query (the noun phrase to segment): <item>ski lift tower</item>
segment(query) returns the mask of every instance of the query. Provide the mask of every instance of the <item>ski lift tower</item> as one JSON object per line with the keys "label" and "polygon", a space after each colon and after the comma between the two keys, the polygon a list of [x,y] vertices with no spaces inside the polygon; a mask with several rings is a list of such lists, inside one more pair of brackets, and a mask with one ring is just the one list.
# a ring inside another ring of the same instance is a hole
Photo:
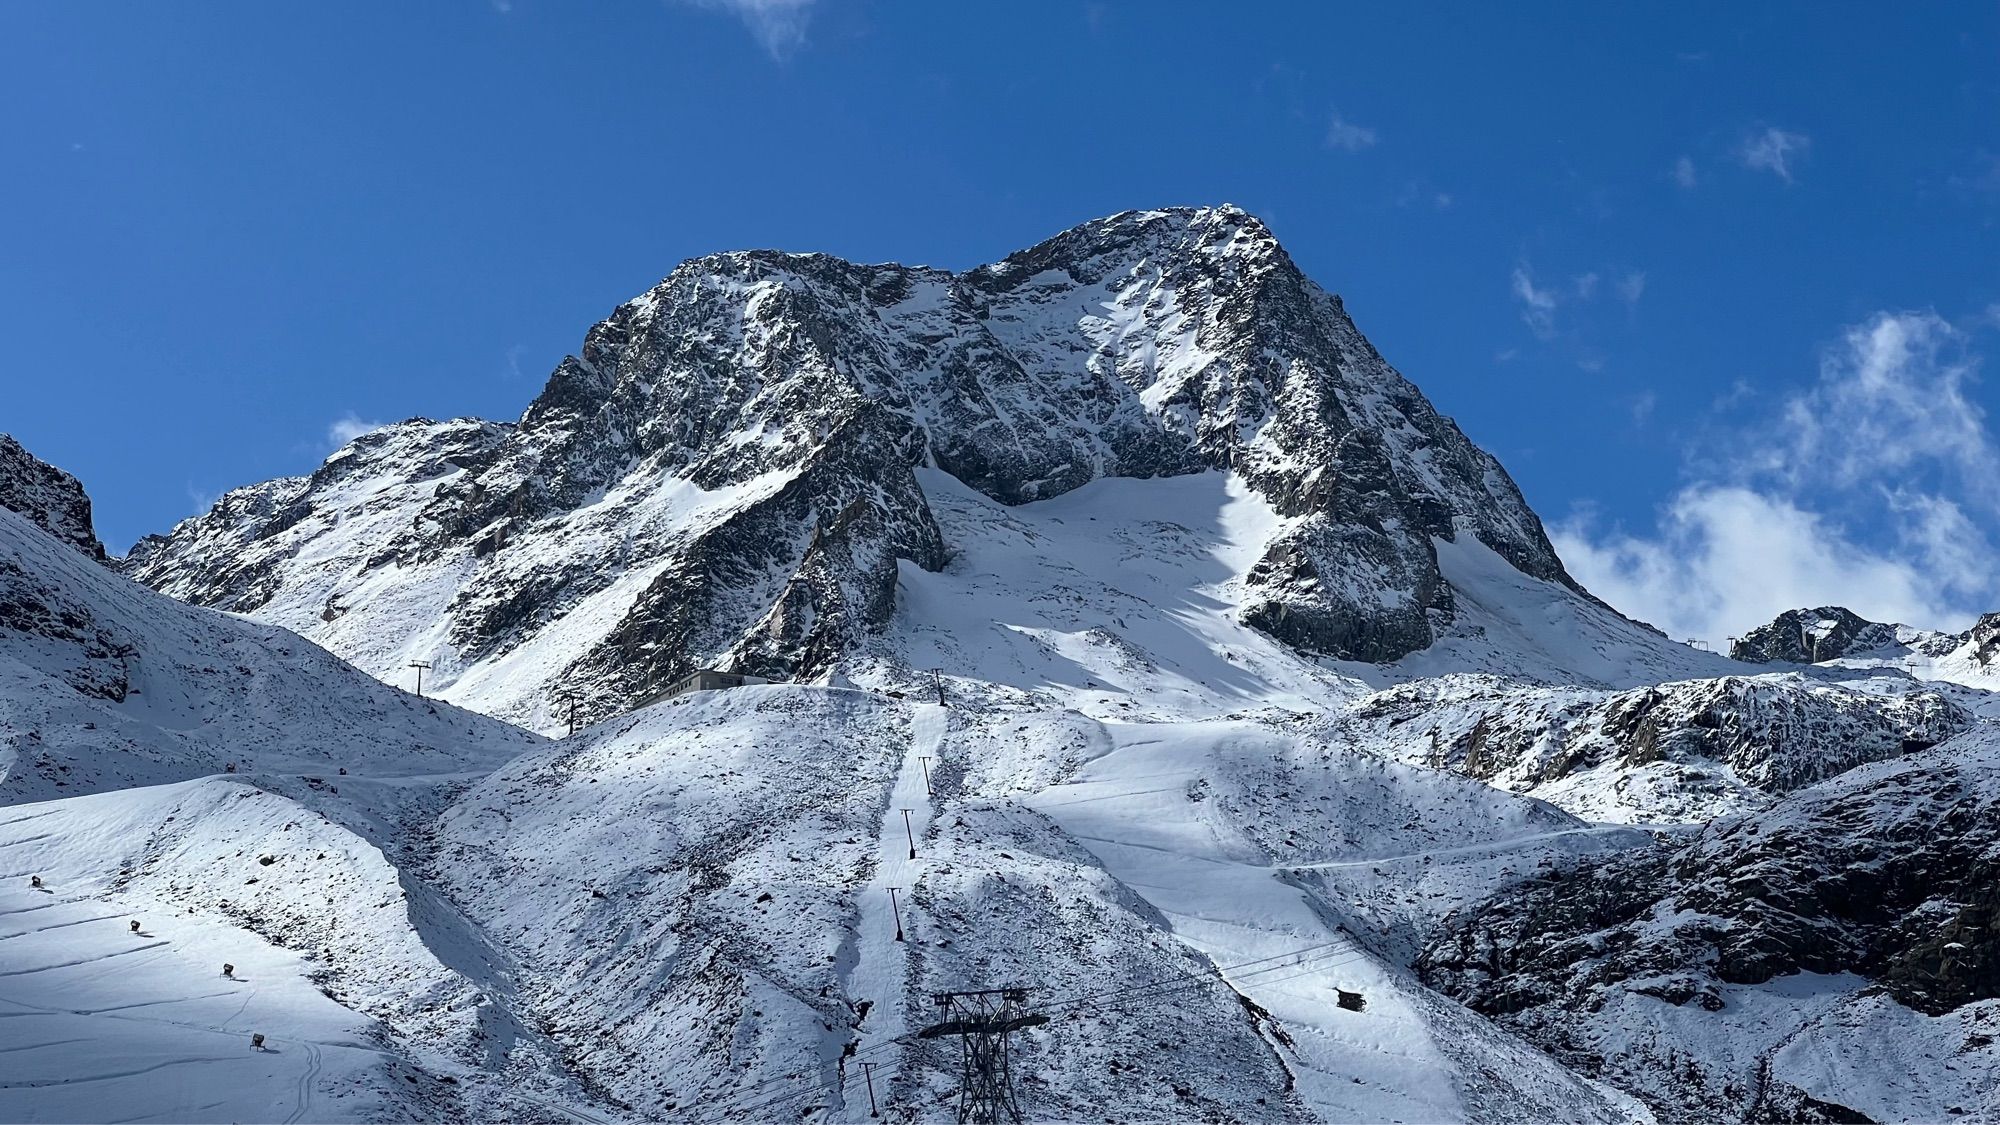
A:
{"label": "ski lift tower", "polygon": [[960,1125],[1011,1125],[1022,1121],[1011,1082],[1009,1037],[1013,1032],[1048,1023],[1048,1016],[1021,1011],[1029,992],[1025,987],[1015,986],[989,990],[934,994],[934,1000],[942,1010],[940,1021],[918,1032],[918,1039],[930,1039],[956,1035],[961,1041],[961,1084],[957,1118]]}

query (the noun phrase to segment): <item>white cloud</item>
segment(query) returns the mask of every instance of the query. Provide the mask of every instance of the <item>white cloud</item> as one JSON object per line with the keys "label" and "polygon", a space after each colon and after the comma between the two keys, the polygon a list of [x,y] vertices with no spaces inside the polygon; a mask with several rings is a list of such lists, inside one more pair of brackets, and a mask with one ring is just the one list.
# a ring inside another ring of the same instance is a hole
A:
{"label": "white cloud", "polygon": [[1697,186],[1699,181],[1696,167],[1692,159],[1685,155],[1681,155],[1676,161],[1672,173],[1675,181],[1682,189],[1691,189]]}
{"label": "white cloud", "polygon": [[710,10],[728,13],[738,18],[774,60],[784,63],[805,46],[811,10],[817,0],[678,0],[683,3]]}
{"label": "white cloud", "polygon": [[1326,142],[1329,147],[1355,152],[1373,146],[1378,138],[1373,129],[1347,122],[1337,111],[1332,113],[1326,135]]}
{"label": "white cloud", "polygon": [[[1651,530],[1602,529],[1587,511],[1551,529],[1559,552],[1580,582],[1617,607],[1678,637],[1700,637],[1716,645],[1793,607],[1839,604],[1871,619],[1958,628],[1979,612],[2000,607],[1990,530],[2000,515],[2000,450],[1966,389],[1976,370],[1962,334],[1934,313],[1880,313],[1846,330],[1824,355],[1817,381],[1706,444],[1725,452],[1692,461],[1693,481],[1669,499]],[[1734,407],[1755,393],[1742,381],[1717,406]]]}
{"label": "white cloud", "polygon": [[1620,300],[1628,306],[1636,306],[1644,295],[1648,275],[1642,271],[1633,271],[1624,275],[1616,284],[1617,294]]}
{"label": "white cloud", "polygon": [[1636,425],[1643,425],[1650,420],[1658,405],[1658,396],[1655,391],[1649,389],[1640,393],[1633,401],[1631,411],[1633,420]]}
{"label": "white cloud", "polygon": [[329,425],[327,431],[327,441],[334,448],[339,448],[361,436],[383,427],[386,423],[362,420],[353,411],[348,411]]}
{"label": "white cloud", "polygon": [[1600,279],[1598,274],[1594,272],[1588,272],[1575,278],[1575,287],[1578,298],[1586,301],[1594,298]]}
{"label": "white cloud", "polygon": [[1768,127],[1746,136],[1737,154],[1748,169],[1772,172],[1788,183],[1793,182],[1793,164],[1808,152],[1811,142],[1809,136],[1773,127]]}
{"label": "white cloud", "polygon": [[1788,498],[1734,485],[1695,485],[1676,494],[1650,535],[1600,534],[1588,518],[1576,518],[1552,528],[1552,539],[1572,574],[1588,588],[1624,612],[1658,626],[1677,638],[1701,638],[1722,649],[1728,636],[1740,634],[1789,608],[1842,604],[1869,619],[1936,625],[1961,625],[1969,614],[1946,597],[1949,585],[1923,564],[1933,561],[1921,553],[1899,554],[1875,550],[1854,541],[1841,527]]}
{"label": "white cloud", "polygon": [[1966,393],[1977,366],[1966,351],[1966,337],[1935,313],[1881,313],[1845,331],[1839,344],[1824,353],[1818,385],[1786,402],[1784,412],[1785,444],[1766,453],[1755,466],[1796,484],[1814,480],[1845,488],[1877,482],[1893,483],[1917,465],[1941,468],[1996,511],[2000,511],[2000,454],[1985,424],[1984,411]]}
{"label": "white cloud", "polygon": [[1554,290],[1537,288],[1528,266],[1516,266],[1511,276],[1511,289],[1514,296],[1522,304],[1521,317],[1538,338],[1549,339],[1554,335],[1555,315],[1559,302]]}

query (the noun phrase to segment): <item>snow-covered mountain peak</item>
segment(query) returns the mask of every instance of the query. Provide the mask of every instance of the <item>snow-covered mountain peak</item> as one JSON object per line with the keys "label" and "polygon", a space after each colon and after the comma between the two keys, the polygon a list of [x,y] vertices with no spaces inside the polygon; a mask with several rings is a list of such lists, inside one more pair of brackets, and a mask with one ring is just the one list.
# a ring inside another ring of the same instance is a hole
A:
{"label": "snow-covered mountain peak", "polygon": [[[541,724],[553,691],[578,693],[598,715],[649,697],[698,666],[726,666],[784,679],[809,678],[858,653],[897,663],[899,566],[939,573],[957,552],[916,472],[928,466],[1005,507],[1042,503],[1102,480],[1228,474],[1270,514],[1247,543],[1230,536],[1236,567],[1218,593],[1226,616],[1279,642],[1301,660],[1396,661],[1462,625],[1438,545],[1472,541],[1556,600],[1587,607],[1512,480],[1369,346],[1336,299],[1303,275],[1262,222],[1235,207],[1133,211],[1080,225],[994,264],[960,273],[766,250],[694,258],[590,330],[515,426],[411,421],[359,440],[309,478],[253,487],[135,552],[129,572],[182,598],[282,621],[384,677],[415,659],[431,660],[447,698]],[[1659,648],[1667,642],[1596,607],[1619,647]]]}

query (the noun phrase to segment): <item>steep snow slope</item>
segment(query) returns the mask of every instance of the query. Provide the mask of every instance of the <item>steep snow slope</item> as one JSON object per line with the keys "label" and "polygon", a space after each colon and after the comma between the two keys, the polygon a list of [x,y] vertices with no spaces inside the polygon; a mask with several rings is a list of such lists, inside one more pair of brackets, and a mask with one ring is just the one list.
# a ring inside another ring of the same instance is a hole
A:
{"label": "steep snow slope", "polygon": [[413,422],[356,441],[310,478],[254,486],[134,551],[128,570],[174,596],[284,624],[390,680],[412,659],[431,659],[444,698],[544,729],[554,726],[553,693],[574,693],[587,716],[609,715],[650,697],[697,665],[729,666],[795,680],[818,676],[888,624],[906,570],[940,571],[953,549],[915,474],[927,468],[1002,506],[1048,500],[1098,481],[1226,474],[1273,515],[1239,550],[1229,617],[1312,657],[1394,661],[1455,630],[1474,636],[1498,610],[1476,597],[1466,617],[1441,569],[1440,543],[1480,551],[1467,566],[1505,569],[1550,606],[1532,626],[1546,634],[1579,621],[1594,642],[1539,648],[1532,667],[1572,672],[1567,656],[1584,652],[1592,678],[1673,656],[1574,588],[1511,479],[1367,345],[1337,299],[1306,280],[1261,222],[1229,207],[1133,212],[1086,224],[994,265],[959,274],[766,251],[697,258],[596,326],[513,427]]}
{"label": "steep snow slope", "polygon": [[[248,778],[220,777],[0,808],[0,1018],[0,1066],[0,1117],[12,1121],[412,1120],[467,1116],[490,1119],[585,1099],[538,1037],[516,1026],[489,973],[431,893],[394,865],[389,854],[304,803],[257,788]],[[265,1034],[269,1053],[252,1053],[251,1033]]]}
{"label": "steep snow slope", "polygon": [[[896,611],[883,646],[862,646],[862,653],[886,653],[889,668],[934,669],[977,685],[1005,685],[1097,717],[1131,719],[1210,717],[1250,708],[1303,714],[1325,710],[1436,667],[1505,665],[1511,677],[1626,686],[1740,666],[1672,642],[1561,586],[1522,576],[1482,546],[1439,541],[1438,550],[1464,623],[1424,654],[1387,667],[1310,659],[1242,620],[1247,588],[1264,543],[1285,534],[1290,523],[1235,475],[1217,472],[1144,480],[1106,478],[1054,499],[1015,506],[1000,505],[938,470],[922,470],[917,476],[952,554],[946,567],[935,573],[904,566]],[[1488,605],[1512,607],[1509,614],[1485,611]]]}
{"label": "steep snow slope", "polygon": [[[392,690],[283,630],[183,605],[111,572],[10,511],[0,515],[0,938],[0,1100],[6,1120],[373,1120],[465,1116],[500,1117],[584,1098],[543,1040],[508,1014],[505,972],[493,966],[477,930],[407,869],[411,826],[432,813],[448,793],[541,741],[501,723]],[[263,1031],[274,1051],[251,1054],[249,1033]],[[124,925],[130,915],[147,924],[136,936]]]}
{"label": "steep snow slope", "polygon": [[491,720],[389,688],[281,629],[183,605],[99,566],[11,512],[0,511],[0,800],[9,803],[171,781],[235,769],[266,775],[325,775],[342,766],[377,778],[482,772],[533,745],[536,737]]}

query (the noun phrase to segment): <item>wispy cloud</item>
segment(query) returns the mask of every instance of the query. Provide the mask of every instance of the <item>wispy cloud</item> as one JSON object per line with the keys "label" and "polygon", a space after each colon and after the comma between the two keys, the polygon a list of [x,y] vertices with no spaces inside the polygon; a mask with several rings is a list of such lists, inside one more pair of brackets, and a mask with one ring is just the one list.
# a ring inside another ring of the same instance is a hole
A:
{"label": "wispy cloud", "polygon": [[679,3],[732,15],[740,20],[769,55],[777,62],[786,62],[806,45],[811,11],[817,0],[672,0]]}
{"label": "wispy cloud", "polygon": [[1632,271],[1625,274],[1616,284],[1617,297],[1629,307],[1636,307],[1644,295],[1647,282],[1647,274],[1643,271]]}
{"label": "wispy cloud", "polygon": [[1767,127],[1745,136],[1737,154],[1747,169],[1772,172],[1788,183],[1794,182],[1794,166],[1809,152],[1811,141],[1808,136],[1774,127]]}
{"label": "wispy cloud", "polygon": [[1511,275],[1511,292],[1520,305],[1520,316],[1538,338],[1551,339],[1555,333],[1555,320],[1559,300],[1554,290],[1541,288],[1536,285],[1531,270],[1525,264],[1516,266]]}
{"label": "wispy cloud", "polygon": [[1695,163],[1690,156],[1682,155],[1676,161],[1672,170],[1673,179],[1682,189],[1693,189],[1699,184],[1699,178]]}
{"label": "wispy cloud", "polygon": [[1658,396],[1655,391],[1648,389],[1634,397],[1631,404],[1631,415],[1635,425],[1643,425],[1650,420],[1658,405]]}
{"label": "wispy cloud", "polygon": [[352,411],[348,411],[329,425],[326,432],[327,442],[335,449],[342,447],[363,435],[382,428],[386,423],[362,420]]}
{"label": "wispy cloud", "polygon": [[1343,118],[1338,111],[1331,113],[1326,135],[1326,144],[1330,147],[1351,152],[1359,151],[1373,146],[1377,140],[1377,133],[1372,129],[1352,123]]}
{"label": "wispy cloud", "polygon": [[[2000,604],[2000,586],[1990,565],[1992,531],[2000,517],[2000,447],[1966,389],[1977,368],[1965,335],[1934,313],[1880,313],[1846,330],[1825,352],[1818,379],[1706,443],[1724,452],[1690,457],[1690,481],[1664,505],[1653,527],[1636,532],[1602,527],[1587,509],[1554,526],[1551,535],[1576,578],[1613,604],[1678,636],[1702,637],[1717,644],[1790,608],[1840,603],[1872,619],[1950,628]],[[1749,384],[1741,383],[1716,406],[1730,410],[1752,399]]]}

